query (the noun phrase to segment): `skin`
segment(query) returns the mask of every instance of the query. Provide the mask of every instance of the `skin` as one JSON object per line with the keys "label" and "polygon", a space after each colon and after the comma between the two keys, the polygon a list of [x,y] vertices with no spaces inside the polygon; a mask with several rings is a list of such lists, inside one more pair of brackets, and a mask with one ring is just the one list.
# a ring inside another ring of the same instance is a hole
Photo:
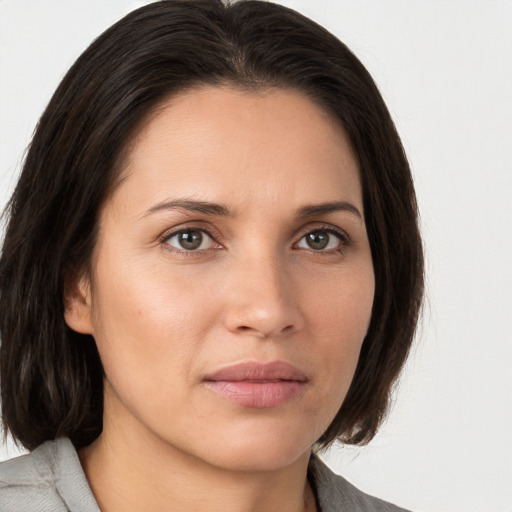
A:
{"label": "skin", "polygon": [[[66,321],[73,330],[94,335],[105,370],[104,433],[79,454],[92,489],[103,512],[141,510],[296,511],[316,509],[305,475],[312,446],[331,422],[342,403],[352,379],[362,343],[368,328],[374,293],[373,267],[365,225],[358,165],[343,129],[321,109],[298,91],[272,90],[255,93],[225,87],[193,89],[168,100],[145,121],[130,149],[123,180],[101,210],[98,240],[92,259],[92,274],[66,284]],[[291,363],[308,377],[299,394],[275,407],[259,408],[242,406],[214,392],[205,385],[204,376],[230,364],[250,361],[267,362],[279,360]],[[187,199],[224,205],[227,215],[169,206],[168,202]],[[174,233],[179,229],[205,230],[200,248],[186,251]],[[301,211],[306,206],[343,202],[343,208],[325,211]],[[323,248],[309,246],[307,234],[313,232],[329,243]]]}

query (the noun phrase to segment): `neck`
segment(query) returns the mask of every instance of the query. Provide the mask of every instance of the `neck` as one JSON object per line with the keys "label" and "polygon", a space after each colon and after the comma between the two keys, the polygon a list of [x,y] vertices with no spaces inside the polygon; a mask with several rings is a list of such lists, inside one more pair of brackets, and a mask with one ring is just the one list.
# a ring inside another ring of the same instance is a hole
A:
{"label": "neck", "polygon": [[310,452],[305,453],[286,467],[266,471],[260,470],[247,470],[241,471],[216,467],[194,456],[179,450],[153,435],[130,431],[129,427],[110,429],[107,423],[102,434],[94,443],[80,451],[80,458],[90,485],[102,512],[127,512],[145,510],[163,511],[256,512],[262,511],[297,512],[316,511],[314,495],[307,481],[307,468]]}

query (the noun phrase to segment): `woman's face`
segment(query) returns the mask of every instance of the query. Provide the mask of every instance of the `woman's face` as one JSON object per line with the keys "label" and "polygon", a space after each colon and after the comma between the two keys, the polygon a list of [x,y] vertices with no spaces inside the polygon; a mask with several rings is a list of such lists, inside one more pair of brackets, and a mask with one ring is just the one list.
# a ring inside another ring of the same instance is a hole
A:
{"label": "woman's face", "polygon": [[358,166],[344,131],[316,105],[300,93],[283,89],[254,93],[225,88],[206,87],[181,94],[162,105],[144,124],[130,149],[123,180],[102,209],[90,280],[77,283],[66,318],[71,328],[94,335],[105,371],[105,431],[147,441],[161,449],[192,456],[218,467],[237,469],[268,469],[282,467],[304,455],[332,422],[349,388],[370,319],[374,292],[374,275],[364,219]]}

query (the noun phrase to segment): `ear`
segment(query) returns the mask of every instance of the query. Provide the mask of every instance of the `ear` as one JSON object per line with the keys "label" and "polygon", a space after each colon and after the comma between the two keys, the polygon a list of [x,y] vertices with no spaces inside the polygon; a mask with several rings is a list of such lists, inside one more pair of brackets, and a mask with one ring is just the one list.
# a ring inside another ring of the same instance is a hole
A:
{"label": "ear", "polygon": [[67,272],[65,277],[64,288],[64,317],[65,321],[70,328],[75,331],[84,334],[93,334],[91,288],[89,278],[82,273],[77,276],[75,273]]}

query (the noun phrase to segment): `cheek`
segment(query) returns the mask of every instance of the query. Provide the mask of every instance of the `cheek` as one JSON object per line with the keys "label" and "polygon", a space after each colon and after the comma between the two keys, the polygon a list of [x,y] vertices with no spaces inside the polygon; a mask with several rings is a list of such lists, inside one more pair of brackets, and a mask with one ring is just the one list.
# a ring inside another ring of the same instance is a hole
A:
{"label": "cheek", "polygon": [[191,279],[182,279],[176,274],[172,275],[164,268],[145,263],[124,265],[118,259],[116,265],[109,265],[108,260],[102,265],[98,265],[96,280],[98,284],[94,291],[93,302],[94,335],[107,377],[112,383],[128,392],[136,383],[140,390],[149,389],[158,381],[162,387],[169,385],[172,376],[180,375],[187,379],[186,370],[199,349],[200,335],[215,316],[214,302],[209,300],[203,287],[190,287]]}
{"label": "cheek", "polygon": [[322,293],[311,294],[308,298],[309,324],[311,328],[311,334],[316,340],[316,347],[319,358],[318,365],[323,369],[319,374],[327,391],[335,389],[338,393],[330,392],[335,402],[341,403],[352,380],[358,360],[362,344],[367,333],[371,317],[374,295],[374,282],[373,267],[367,264],[357,272],[344,272],[335,279],[330,280],[324,283],[324,288]]}
{"label": "cheek", "polygon": [[308,312],[309,322],[324,333],[328,339],[336,338],[348,344],[358,345],[362,342],[368,329],[372,311],[375,287],[373,269],[370,260],[357,268],[349,268],[340,270],[337,274],[328,276],[323,279],[317,279],[315,283],[303,284],[302,289],[306,292],[302,294],[302,300],[305,305],[304,310]]}

